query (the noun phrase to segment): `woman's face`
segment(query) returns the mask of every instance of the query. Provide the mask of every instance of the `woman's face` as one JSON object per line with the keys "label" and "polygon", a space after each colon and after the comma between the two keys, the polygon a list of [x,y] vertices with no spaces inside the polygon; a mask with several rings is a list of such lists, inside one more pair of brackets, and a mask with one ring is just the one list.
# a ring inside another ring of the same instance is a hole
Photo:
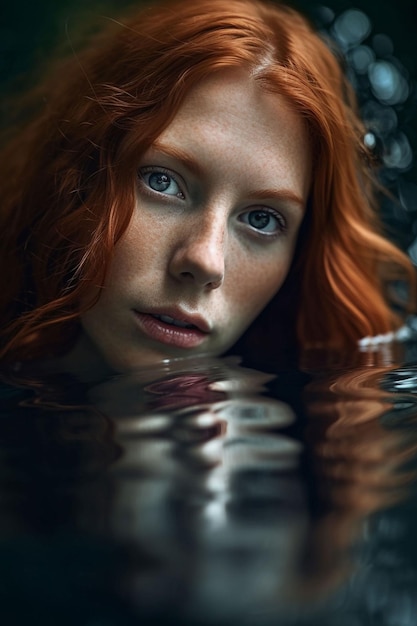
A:
{"label": "woman's face", "polygon": [[173,121],[144,155],[138,166],[137,201],[130,225],[117,245],[105,286],[97,304],[82,317],[85,344],[115,371],[127,371],[169,358],[199,354],[218,355],[231,347],[277,292],[285,279],[293,256],[298,232],[305,210],[311,180],[311,154],[307,131],[302,120],[279,95],[265,92],[247,75],[235,70],[224,72],[202,82],[190,92]]}

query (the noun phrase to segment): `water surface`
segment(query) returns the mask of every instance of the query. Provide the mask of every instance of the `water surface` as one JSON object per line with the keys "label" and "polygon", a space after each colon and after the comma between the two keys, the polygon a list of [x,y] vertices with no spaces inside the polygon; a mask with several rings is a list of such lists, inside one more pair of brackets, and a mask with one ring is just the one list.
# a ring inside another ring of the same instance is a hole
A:
{"label": "water surface", "polygon": [[416,519],[417,367],[411,346],[402,363],[373,355],[348,368],[328,362],[298,370],[261,371],[242,366],[237,359],[177,361],[89,386],[57,374],[46,380],[33,376],[22,386],[3,385],[1,390],[0,443],[0,612],[2,623],[106,626],[133,624],[235,625],[414,626],[417,622],[417,544],[414,540]]}

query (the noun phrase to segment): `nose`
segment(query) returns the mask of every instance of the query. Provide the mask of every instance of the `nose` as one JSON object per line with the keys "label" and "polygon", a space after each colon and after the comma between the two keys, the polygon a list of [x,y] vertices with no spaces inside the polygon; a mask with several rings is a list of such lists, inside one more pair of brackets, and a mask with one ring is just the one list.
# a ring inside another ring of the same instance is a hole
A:
{"label": "nose", "polygon": [[175,247],[170,262],[170,273],[177,281],[190,283],[201,288],[209,289],[217,289],[223,284],[225,269],[225,253],[226,225],[222,224],[220,219],[211,215],[203,223],[199,221],[198,225],[194,222],[181,231],[178,243]]}

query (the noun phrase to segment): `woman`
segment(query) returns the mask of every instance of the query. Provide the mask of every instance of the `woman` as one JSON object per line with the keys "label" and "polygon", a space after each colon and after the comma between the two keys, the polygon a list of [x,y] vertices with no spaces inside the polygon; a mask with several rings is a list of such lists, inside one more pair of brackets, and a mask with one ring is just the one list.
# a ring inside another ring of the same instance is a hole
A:
{"label": "woman", "polygon": [[168,358],[199,354],[218,355],[231,350],[241,336],[245,346],[280,351],[297,340],[300,347],[353,348],[361,337],[389,332],[399,326],[402,320],[392,312],[386,293],[387,272],[414,282],[413,270],[406,257],[379,234],[380,228],[373,206],[375,189],[352,91],[332,53],[299,14],[285,6],[249,0],[181,0],[149,6],[93,40],[90,46],[59,65],[40,86],[31,120],[9,140],[1,155],[3,177],[1,223],[5,241],[1,293],[3,328],[1,357],[5,363],[61,357],[61,365],[78,371],[82,367],[124,372]]}

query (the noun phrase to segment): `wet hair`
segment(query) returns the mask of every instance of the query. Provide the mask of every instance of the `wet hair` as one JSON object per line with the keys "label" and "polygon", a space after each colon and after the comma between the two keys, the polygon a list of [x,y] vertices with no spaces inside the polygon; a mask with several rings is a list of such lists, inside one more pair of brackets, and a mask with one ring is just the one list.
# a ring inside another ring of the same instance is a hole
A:
{"label": "wet hair", "polygon": [[2,176],[0,226],[2,231],[0,309],[3,322],[1,358],[10,361],[60,354],[69,348],[78,334],[80,315],[97,302],[115,246],[127,228],[135,203],[135,183],[139,158],[173,119],[185,97],[196,83],[226,68],[241,68],[264,90],[282,95],[306,122],[312,147],[313,167],[311,191],[292,269],[281,293],[294,292],[297,296],[286,299],[279,293],[269,307],[277,329],[281,324],[283,302],[294,309],[286,317],[295,320],[299,345],[344,348],[354,345],[360,337],[388,332],[402,323],[387,299],[387,277],[392,273],[413,285],[413,269],[407,257],[383,237],[375,206],[376,187],[363,143],[364,130],[357,115],[354,92],[345,78],[338,59],[303,16],[285,5],[254,0],[176,0],[147,6],[121,21],[109,20],[109,27],[81,50],[59,63],[33,92],[31,117],[7,142],[0,155]]}

